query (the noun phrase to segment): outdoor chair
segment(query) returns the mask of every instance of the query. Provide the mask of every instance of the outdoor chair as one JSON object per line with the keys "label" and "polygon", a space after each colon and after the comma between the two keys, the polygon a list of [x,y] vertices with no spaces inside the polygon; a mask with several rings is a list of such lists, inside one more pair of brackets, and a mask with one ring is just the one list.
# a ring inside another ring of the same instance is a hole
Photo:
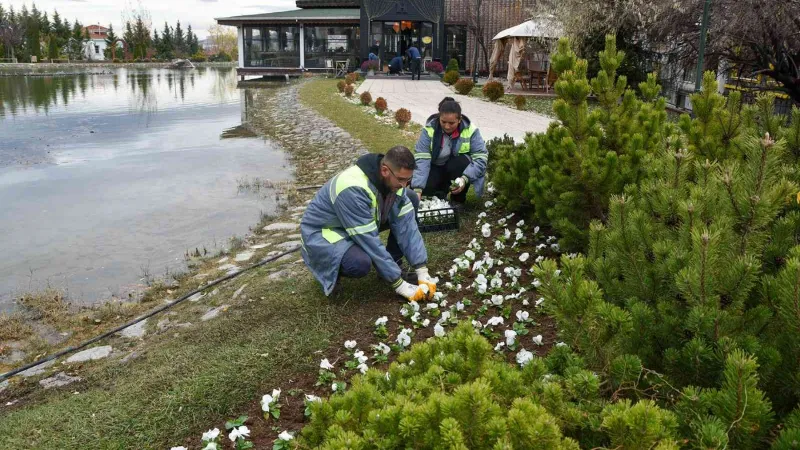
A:
{"label": "outdoor chair", "polygon": [[337,78],[344,77],[348,74],[349,70],[349,60],[337,60],[335,64],[336,64],[336,76]]}

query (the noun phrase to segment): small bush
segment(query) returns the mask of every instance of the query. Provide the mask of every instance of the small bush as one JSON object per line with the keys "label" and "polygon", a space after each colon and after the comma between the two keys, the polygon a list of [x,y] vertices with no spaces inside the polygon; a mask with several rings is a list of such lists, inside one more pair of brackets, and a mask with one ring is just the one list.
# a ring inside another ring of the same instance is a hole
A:
{"label": "small bush", "polygon": [[354,91],[355,87],[351,84],[347,84],[344,91],[345,95],[349,98],[353,96],[352,95]]}
{"label": "small bush", "polygon": [[426,63],[425,67],[427,71],[432,72],[438,74],[443,73],[444,69],[441,63],[437,61],[430,61]]}
{"label": "small bush", "polygon": [[458,93],[462,95],[468,95],[474,87],[475,83],[471,79],[465,78],[460,78],[455,84],[455,88]]}
{"label": "small bush", "polygon": [[119,60],[121,59],[115,58],[113,59],[113,63],[120,63],[123,61]]}
{"label": "small bush", "polygon": [[220,51],[219,53],[208,58],[208,61],[213,62],[231,62],[232,60],[232,56],[223,51]]}
{"label": "small bush", "polygon": [[484,94],[490,101],[495,102],[504,96],[504,87],[502,83],[496,81],[492,81],[487,83],[483,86],[482,90]]}
{"label": "small bush", "polygon": [[360,100],[363,106],[369,106],[372,102],[372,98],[370,93],[368,91],[361,93]]}
{"label": "small bush", "polygon": [[195,62],[206,62],[208,59],[205,54],[201,51],[199,51],[190,57],[190,61]]}
{"label": "small bush", "polygon": [[377,60],[366,60],[368,61],[364,61],[361,65],[361,71],[363,72],[367,72],[371,70],[376,72],[379,68],[379,64]]}
{"label": "small bush", "polygon": [[448,62],[446,70],[448,72],[454,71],[458,72],[459,70],[459,64],[457,59],[453,58],[448,61]]}
{"label": "small bush", "polygon": [[379,115],[381,115],[385,112],[388,107],[387,101],[382,97],[379,97],[375,102],[374,106]]}
{"label": "small bush", "polygon": [[456,83],[459,79],[459,73],[456,71],[447,71],[443,77],[443,82],[449,85],[452,85]]}
{"label": "small bush", "polygon": [[342,93],[345,91],[345,87],[347,86],[346,82],[344,80],[340,80],[337,84],[337,88],[340,93]]}
{"label": "small bush", "polygon": [[400,128],[403,130],[410,121],[412,116],[410,111],[404,108],[400,108],[395,114],[395,118]]}
{"label": "small bush", "polygon": [[524,110],[526,109],[527,101],[526,97],[525,97],[521,95],[517,95],[514,99],[514,104],[518,110]]}
{"label": "small bush", "polygon": [[360,78],[358,73],[354,72],[346,75],[345,80],[347,84],[353,84],[359,80]]}

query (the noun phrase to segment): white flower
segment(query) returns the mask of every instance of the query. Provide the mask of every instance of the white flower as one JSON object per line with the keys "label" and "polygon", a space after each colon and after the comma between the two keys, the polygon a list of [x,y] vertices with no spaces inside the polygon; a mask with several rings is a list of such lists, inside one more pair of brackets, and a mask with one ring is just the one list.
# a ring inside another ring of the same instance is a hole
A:
{"label": "white flower", "polygon": [[426,305],[426,310],[438,309],[439,307],[440,306],[436,303],[429,303],[427,304]]}
{"label": "white flower", "polygon": [[488,208],[492,207],[494,203],[492,201],[488,201],[486,202],[485,203],[485,207]]}
{"label": "white flower", "polygon": [[554,275],[556,277],[560,276],[561,270],[555,270]]}
{"label": "white flower", "polygon": [[220,448],[217,443],[213,442],[208,442],[206,445],[202,450],[219,450]]}
{"label": "white flower", "polygon": [[524,306],[529,306],[529,301],[527,299],[523,299],[522,304]]}
{"label": "white flower", "polygon": [[367,372],[368,368],[367,364],[366,363],[362,363],[357,366],[357,368],[361,374],[365,374]]}
{"label": "white flower", "polygon": [[495,248],[499,251],[505,249],[505,244],[498,240],[496,240],[495,243]]}
{"label": "white flower", "polygon": [[491,233],[491,228],[490,224],[487,223],[482,226],[481,231],[482,235],[486,238],[490,237]]}
{"label": "white flower", "polygon": [[388,322],[388,318],[385,316],[378,318],[375,323],[375,326],[385,326]]}
{"label": "white flower", "polygon": [[476,256],[473,250],[468,250],[465,252],[465,256],[470,260],[475,260]]}
{"label": "white flower", "polygon": [[537,251],[539,251],[543,250],[548,246],[545,244],[539,244],[536,248]]}
{"label": "white flower", "polygon": [[266,412],[270,412],[270,407],[275,400],[276,400],[272,395],[266,394],[262,397],[261,401],[262,411]]}
{"label": "white flower", "polygon": [[411,320],[413,323],[417,323],[418,322],[420,317],[420,313],[418,312],[416,312],[412,315]]}
{"label": "white flower", "polygon": [[381,342],[376,345],[372,346],[376,351],[385,355],[389,354],[391,350],[389,346],[382,342]]}
{"label": "white flower", "polygon": [[567,344],[563,342],[559,342],[554,345],[557,347],[566,347],[567,345]]}
{"label": "white flower", "polygon": [[519,260],[524,263],[525,262],[529,259],[530,255],[529,253],[525,252],[519,256]]}
{"label": "white flower", "polygon": [[332,392],[336,392],[338,389],[338,383],[334,382],[331,387],[332,391]]}
{"label": "white flower", "polygon": [[526,311],[525,311],[519,310],[521,311],[517,311],[516,316],[517,320],[522,322],[527,321],[529,317],[529,313]]}
{"label": "white flower", "polygon": [[279,434],[278,439],[285,441],[289,441],[295,438],[294,437],[291,433],[290,433],[287,431],[283,431],[283,432]]}
{"label": "white flower", "polygon": [[539,288],[541,285],[542,284],[540,280],[537,278],[536,280],[535,278],[532,284],[534,288]]}
{"label": "white flower", "polygon": [[509,346],[515,345],[514,344],[517,334],[514,330],[506,330],[505,332],[506,344]]}
{"label": "white flower", "polygon": [[449,320],[451,316],[451,313],[448,311],[444,311],[441,315],[439,320],[438,323],[443,323]]}
{"label": "white flower", "polygon": [[359,362],[360,363],[365,363],[368,359],[365,355],[363,351],[359,351],[355,353],[354,356]]}
{"label": "white flower", "polygon": [[479,329],[483,328],[483,326],[481,322],[477,320],[472,320],[472,322],[471,323],[474,328]]}
{"label": "white flower", "polygon": [[171,450],[188,450],[187,448],[183,446],[178,446],[180,447],[172,447]]}
{"label": "white flower", "polygon": [[538,263],[536,264],[543,262],[545,258],[542,256],[538,256],[535,261],[535,263]]}
{"label": "white flower", "polygon": [[558,244],[556,243],[552,244],[551,245],[551,249],[555,251],[559,251],[560,248]]}
{"label": "white flower", "polygon": [[357,342],[354,340],[346,340],[344,344],[345,348],[348,349],[352,350],[353,349],[357,346]]}
{"label": "white flower", "polygon": [[410,329],[403,329],[397,337],[396,341],[399,345],[403,347],[407,347],[411,343],[411,339],[410,335],[411,331]]}
{"label": "white flower", "polygon": [[491,318],[490,318],[486,325],[487,326],[492,326],[492,327],[497,325],[504,324],[504,320],[503,317],[500,317],[496,316]]}
{"label": "white flower", "polygon": [[544,301],[545,300],[544,297],[540,297],[540,298],[536,300],[535,305],[536,307],[540,306]]}
{"label": "white flower", "polygon": [[540,229],[539,225],[538,227],[537,225],[534,229],[534,233],[537,234],[539,233]]}
{"label": "white flower", "polygon": [[455,259],[458,269],[468,269],[470,266],[470,261],[466,259],[460,259],[460,258],[456,260]]}
{"label": "white flower", "polygon": [[506,218],[502,218],[498,220],[497,224],[500,226],[505,226],[507,219]]}
{"label": "white flower", "polygon": [[477,287],[478,294],[485,294],[487,290],[487,286],[486,284],[482,284]]}
{"label": "white flower", "polygon": [[434,327],[434,333],[436,337],[443,337],[445,334],[445,330],[441,325],[437,323]]}
{"label": "white flower", "polygon": [[320,363],[320,368],[326,370],[333,370],[334,368],[334,366],[329,362],[327,358],[324,358]]}
{"label": "white flower", "polygon": [[495,276],[491,281],[489,286],[493,289],[502,287],[503,285],[502,279],[498,276]]}
{"label": "white flower", "polygon": [[542,344],[543,346],[543,339],[542,335],[537,335],[532,338],[532,341],[536,344],[541,346]]}
{"label": "white flower", "polygon": [[494,346],[494,351],[501,351],[505,344],[504,342],[501,342],[497,343],[495,347]]}
{"label": "white flower", "polygon": [[501,306],[503,303],[504,299],[502,295],[493,295],[491,299],[491,303],[495,306]]}
{"label": "white flower", "polygon": [[524,367],[526,365],[532,360],[534,355],[530,352],[526,350],[523,347],[518,353],[516,357],[516,359],[517,363]]}
{"label": "white flower", "polygon": [[203,441],[211,441],[216,440],[220,433],[220,431],[218,428],[215,428],[203,433],[202,438]]}
{"label": "white flower", "polygon": [[504,231],[504,236],[506,240],[510,239],[511,235],[511,232],[507,227]]}
{"label": "white flower", "polygon": [[455,306],[457,311],[463,311],[465,307],[465,306],[461,301],[457,302]]}
{"label": "white flower", "polygon": [[240,438],[245,439],[249,436],[250,432],[249,428],[246,426],[241,426],[233,429],[229,435],[229,439],[233,442]]}
{"label": "white flower", "polygon": [[427,328],[430,324],[430,319],[427,319],[427,318],[423,320],[421,324],[423,328],[424,327]]}
{"label": "white flower", "polygon": [[521,227],[525,225],[525,221],[524,220],[520,220],[516,225],[517,227]]}
{"label": "white flower", "polygon": [[305,397],[307,402],[321,402],[322,400],[321,398],[312,394],[306,394]]}
{"label": "white flower", "polygon": [[450,277],[453,278],[457,272],[457,266],[455,265],[454,264],[448,272]]}

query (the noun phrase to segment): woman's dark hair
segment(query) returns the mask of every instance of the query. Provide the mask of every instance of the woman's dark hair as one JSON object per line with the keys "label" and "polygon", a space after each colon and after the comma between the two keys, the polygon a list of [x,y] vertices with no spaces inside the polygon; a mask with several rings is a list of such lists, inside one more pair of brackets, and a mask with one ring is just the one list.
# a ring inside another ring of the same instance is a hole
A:
{"label": "woman's dark hair", "polygon": [[459,119],[461,118],[461,108],[460,104],[451,97],[446,97],[439,103],[438,110],[440,114],[454,113],[458,115]]}

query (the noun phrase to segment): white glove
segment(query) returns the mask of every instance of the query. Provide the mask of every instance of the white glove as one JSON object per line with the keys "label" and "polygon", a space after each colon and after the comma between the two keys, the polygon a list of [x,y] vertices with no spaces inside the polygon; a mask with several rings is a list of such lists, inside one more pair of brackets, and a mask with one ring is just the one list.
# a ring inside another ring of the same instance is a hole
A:
{"label": "white glove", "polygon": [[428,300],[432,299],[437,290],[438,279],[430,277],[427,267],[422,267],[417,269],[416,268],[416,272],[419,286],[427,286],[428,290],[427,295]]}
{"label": "white glove", "polygon": [[405,281],[402,281],[401,283],[395,290],[396,293],[411,302],[417,302],[422,300],[426,298],[427,292],[427,286],[424,287],[420,286],[416,286]]}

